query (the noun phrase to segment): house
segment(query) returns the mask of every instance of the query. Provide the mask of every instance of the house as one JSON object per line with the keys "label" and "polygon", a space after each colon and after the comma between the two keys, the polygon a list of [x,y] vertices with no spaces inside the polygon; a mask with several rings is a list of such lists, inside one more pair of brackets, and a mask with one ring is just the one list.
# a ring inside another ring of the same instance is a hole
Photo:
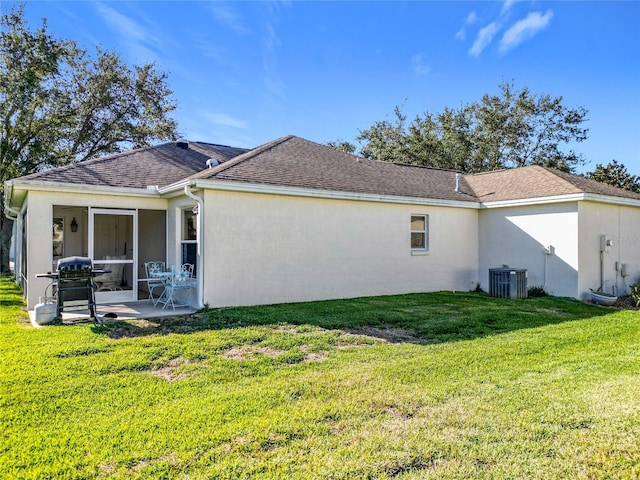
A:
{"label": "house", "polygon": [[97,266],[124,265],[122,289],[97,292],[98,303],[130,301],[146,298],[143,263],[152,260],[165,260],[168,264],[195,263],[192,306],[233,306],[445,290],[488,289],[488,269],[505,265],[527,269],[529,286],[540,286],[553,295],[586,299],[591,288],[624,294],[640,277],[640,195],[551,169],[535,166],[466,176],[453,171],[371,161],[293,136],[286,136],[251,150],[184,140],[95,159],[10,180],[5,185],[5,209],[16,221],[16,273],[24,288],[29,309],[34,307],[48,283],[34,274],[54,270],[57,258],[74,255],[89,256]]}

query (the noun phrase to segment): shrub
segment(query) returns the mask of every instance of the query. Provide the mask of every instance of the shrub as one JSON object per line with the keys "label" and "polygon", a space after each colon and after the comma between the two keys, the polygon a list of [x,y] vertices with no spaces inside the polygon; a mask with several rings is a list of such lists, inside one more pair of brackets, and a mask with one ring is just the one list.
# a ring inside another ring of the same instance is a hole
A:
{"label": "shrub", "polygon": [[533,286],[528,289],[528,297],[543,297],[548,296],[548,295],[542,286]]}
{"label": "shrub", "polygon": [[636,307],[640,307],[640,282],[637,283],[630,286],[630,294],[634,301]]}

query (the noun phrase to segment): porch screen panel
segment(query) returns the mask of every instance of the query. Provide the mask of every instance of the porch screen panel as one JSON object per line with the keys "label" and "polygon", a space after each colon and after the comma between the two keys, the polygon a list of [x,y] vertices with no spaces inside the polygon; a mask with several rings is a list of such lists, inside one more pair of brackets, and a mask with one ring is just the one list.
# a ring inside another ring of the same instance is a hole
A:
{"label": "porch screen panel", "polygon": [[[166,243],[166,210],[138,210],[138,275],[141,292],[147,292],[146,275],[144,264],[151,261],[158,262],[156,261],[166,262],[167,258]],[[140,292],[139,297],[143,298],[147,295]]]}

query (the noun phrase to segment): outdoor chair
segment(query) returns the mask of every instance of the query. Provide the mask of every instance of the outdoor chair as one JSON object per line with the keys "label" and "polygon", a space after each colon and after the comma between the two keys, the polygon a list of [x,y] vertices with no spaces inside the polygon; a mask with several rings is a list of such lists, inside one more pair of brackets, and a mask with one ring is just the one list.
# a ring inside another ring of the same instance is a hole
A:
{"label": "outdoor chair", "polygon": [[[123,263],[116,263],[114,264],[107,264],[106,269],[111,271],[109,273],[105,273],[98,275],[94,278],[94,283],[96,287],[96,291],[103,291],[108,290],[112,291],[117,290],[122,290],[123,275],[125,264]],[[117,257],[105,256],[104,260],[121,259],[127,258],[125,256]],[[99,264],[99,261],[95,262]]]}
{"label": "outdoor chair", "polygon": [[[152,261],[144,263],[144,265],[149,295],[148,300],[152,302],[155,307],[164,294],[165,284],[165,278],[164,278],[158,274],[165,271],[165,262],[161,261]],[[160,289],[160,295],[155,298],[153,293],[155,289]]]}
{"label": "outdoor chair", "polygon": [[163,299],[159,302],[163,304],[163,309],[165,309],[170,303],[173,308],[189,306],[191,284],[191,280],[193,275],[193,265],[189,264],[183,264],[170,276],[165,284]]}

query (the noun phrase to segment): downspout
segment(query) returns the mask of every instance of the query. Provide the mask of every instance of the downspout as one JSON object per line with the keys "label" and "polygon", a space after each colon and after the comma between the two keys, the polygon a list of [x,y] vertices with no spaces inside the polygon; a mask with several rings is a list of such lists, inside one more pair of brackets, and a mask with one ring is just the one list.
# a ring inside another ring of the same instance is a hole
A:
{"label": "downspout", "polygon": [[16,223],[14,231],[12,242],[15,242],[14,247],[14,260],[15,280],[18,285],[22,287],[22,231],[23,215],[20,211],[10,207],[7,200],[12,191],[12,185],[8,183],[9,195],[5,194],[4,203],[4,212],[6,218]]}
{"label": "downspout", "polygon": [[204,272],[204,266],[202,252],[203,222],[203,202],[201,198],[192,193],[189,185],[184,185],[184,192],[186,196],[196,201],[198,208],[197,216],[196,247],[196,257],[199,270],[197,273],[196,294],[196,308],[199,310],[204,308],[203,300]]}

